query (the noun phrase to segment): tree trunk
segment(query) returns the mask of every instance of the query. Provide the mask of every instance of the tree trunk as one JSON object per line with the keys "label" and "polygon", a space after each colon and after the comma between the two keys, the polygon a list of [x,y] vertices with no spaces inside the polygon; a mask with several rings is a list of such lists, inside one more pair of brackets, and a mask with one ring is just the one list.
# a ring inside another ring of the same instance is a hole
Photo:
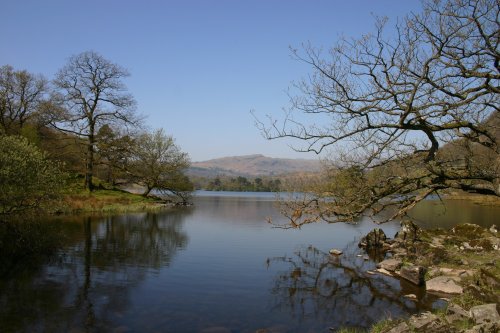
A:
{"label": "tree trunk", "polygon": [[87,160],[86,167],[85,182],[85,186],[89,191],[93,191],[94,190],[94,186],[92,180],[93,175],[94,157],[94,146],[95,142],[94,133],[94,124],[91,124],[89,130],[89,135],[87,151]]}

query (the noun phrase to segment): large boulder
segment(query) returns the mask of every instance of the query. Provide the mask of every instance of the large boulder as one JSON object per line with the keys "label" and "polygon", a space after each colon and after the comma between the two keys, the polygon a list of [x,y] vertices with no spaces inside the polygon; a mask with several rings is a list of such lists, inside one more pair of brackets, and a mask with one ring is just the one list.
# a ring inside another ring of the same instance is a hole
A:
{"label": "large boulder", "polygon": [[373,249],[382,248],[384,245],[387,238],[383,230],[379,228],[376,228],[371,231],[365,236],[361,239],[358,245],[360,247],[368,249]]}
{"label": "large boulder", "polygon": [[449,276],[439,276],[434,278],[427,281],[426,286],[427,291],[436,293],[449,294],[463,294],[463,288],[455,282],[460,278]]}
{"label": "large boulder", "polygon": [[400,271],[399,274],[401,277],[411,282],[416,285],[424,285],[425,283],[425,278],[426,268],[421,266],[417,266],[411,265],[413,266],[403,266]]}
{"label": "large boulder", "polygon": [[377,264],[377,268],[381,268],[386,270],[389,271],[393,272],[400,268],[402,265],[402,260],[392,258],[384,260],[383,261]]}
{"label": "large boulder", "polygon": [[485,304],[472,307],[470,310],[471,317],[472,317],[476,324],[493,323],[500,321],[500,316],[497,311],[497,307],[496,304]]}

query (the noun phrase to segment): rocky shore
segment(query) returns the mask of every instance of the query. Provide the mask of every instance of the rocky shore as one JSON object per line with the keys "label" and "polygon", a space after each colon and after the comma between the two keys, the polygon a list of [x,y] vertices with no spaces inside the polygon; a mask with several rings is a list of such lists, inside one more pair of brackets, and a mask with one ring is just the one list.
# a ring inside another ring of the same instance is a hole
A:
{"label": "rocky shore", "polygon": [[[399,232],[390,240],[381,229],[374,229],[360,240],[359,246],[380,259],[376,270],[368,272],[372,274],[385,274],[406,280],[425,289],[427,293],[435,294],[447,301],[447,306],[432,313],[426,312],[415,315],[406,320],[387,321],[382,325],[377,325],[377,333],[433,332],[500,332],[500,317],[498,312],[500,303],[500,239],[496,226],[486,229],[474,224],[461,224],[447,231],[441,229],[431,230],[423,230],[410,221],[403,221]],[[411,299],[417,296],[410,294],[405,296]]]}

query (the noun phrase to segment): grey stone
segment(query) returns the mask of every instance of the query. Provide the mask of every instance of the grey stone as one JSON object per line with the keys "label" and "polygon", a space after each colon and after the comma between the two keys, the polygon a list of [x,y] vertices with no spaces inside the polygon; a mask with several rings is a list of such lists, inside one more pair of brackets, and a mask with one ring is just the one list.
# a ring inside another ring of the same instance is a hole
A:
{"label": "grey stone", "polygon": [[485,304],[472,307],[470,310],[471,317],[472,317],[476,324],[490,323],[494,323],[500,320],[500,317],[498,313],[496,308],[496,304]]}
{"label": "grey stone", "polygon": [[387,259],[377,264],[377,268],[382,268],[386,270],[394,272],[395,271],[400,268],[402,264],[402,260],[391,258],[392,259]]}
{"label": "grey stone", "polygon": [[341,255],[343,252],[341,250],[335,249],[331,249],[329,252],[330,254],[335,255]]}
{"label": "grey stone", "polygon": [[428,326],[434,321],[438,319],[439,318],[435,315],[429,312],[425,312],[418,316],[412,316],[409,321],[411,327],[412,327],[417,330],[422,330],[426,328]]}
{"label": "grey stone", "polygon": [[375,270],[377,271],[376,272],[386,275],[391,276],[393,276],[393,274],[389,271],[383,268],[379,268]]}
{"label": "grey stone", "polygon": [[468,320],[469,318],[469,312],[465,310],[456,304],[450,303],[447,307],[447,313],[446,320],[450,323],[456,322],[457,321],[461,321]]}
{"label": "grey stone", "polygon": [[415,301],[417,300],[417,296],[414,294],[409,294],[402,296],[411,300]]}
{"label": "grey stone", "polygon": [[459,294],[463,293],[463,288],[456,283],[457,278],[449,276],[438,276],[426,282],[426,287],[427,291],[448,294]]}
{"label": "grey stone", "polygon": [[401,323],[394,327],[390,330],[385,333],[404,333],[411,332],[411,330],[407,323],[403,322],[401,322]]}
{"label": "grey stone", "polygon": [[425,284],[425,278],[426,268],[421,266],[415,266],[411,265],[413,266],[403,266],[400,271],[399,274],[401,277],[417,285],[421,285]]}
{"label": "grey stone", "polygon": [[496,333],[500,332],[500,322],[496,322],[498,323],[486,323],[474,326],[473,328],[464,331],[464,333]]}

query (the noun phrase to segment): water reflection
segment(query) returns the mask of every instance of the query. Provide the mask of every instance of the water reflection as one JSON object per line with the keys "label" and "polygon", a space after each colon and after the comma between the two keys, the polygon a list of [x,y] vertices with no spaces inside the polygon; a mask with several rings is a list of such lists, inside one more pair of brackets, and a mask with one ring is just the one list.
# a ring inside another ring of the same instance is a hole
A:
{"label": "water reflection", "polygon": [[[282,257],[270,259],[270,264],[277,263],[284,263],[288,267],[276,276],[272,293],[275,297],[275,308],[290,312],[292,316],[301,320],[313,319],[317,322],[330,323],[329,327],[337,328],[346,327],[368,328],[374,323],[387,317],[396,318],[425,309],[431,308],[436,298],[426,295],[424,288],[415,287],[405,281],[378,274],[371,274],[367,271],[375,269],[375,263],[358,256],[358,251],[356,243],[350,243],[342,256],[334,256],[319,250],[312,246],[302,248],[296,251],[293,257]],[[417,301],[412,301],[405,297],[408,293],[417,295]],[[329,328],[317,328],[322,331]]]}
{"label": "water reflection", "polygon": [[[78,223],[83,230],[72,239],[73,244],[50,263],[37,270],[25,271],[23,275],[7,281],[0,281],[0,321],[2,325],[2,332],[67,332],[72,330],[78,332],[111,331],[117,328],[116,322],[120,322],[130,302],[129,292],[131,287],[140,284],[151,272],[170,264],[177,252],[187,246],[188,236],[183,230],[183,220],[187,213],[183,210],[157,214],[141,214],[103,218],[82,217]],[[74,229],[75,222],[68,229]]]}
{"label": "water reflection", "polygon": [[500,206],[490,205],[480,205],[467,200],[448,200],[444,201],[434,200],[426,200],[419,203],[409,214],[411,218],[415,219],[418,225],[424,228],[436,228],[438,227],[448,229],[460,223],[473,223],[488,228],[493,224],[498,223],[498,218],[500,215]]}

